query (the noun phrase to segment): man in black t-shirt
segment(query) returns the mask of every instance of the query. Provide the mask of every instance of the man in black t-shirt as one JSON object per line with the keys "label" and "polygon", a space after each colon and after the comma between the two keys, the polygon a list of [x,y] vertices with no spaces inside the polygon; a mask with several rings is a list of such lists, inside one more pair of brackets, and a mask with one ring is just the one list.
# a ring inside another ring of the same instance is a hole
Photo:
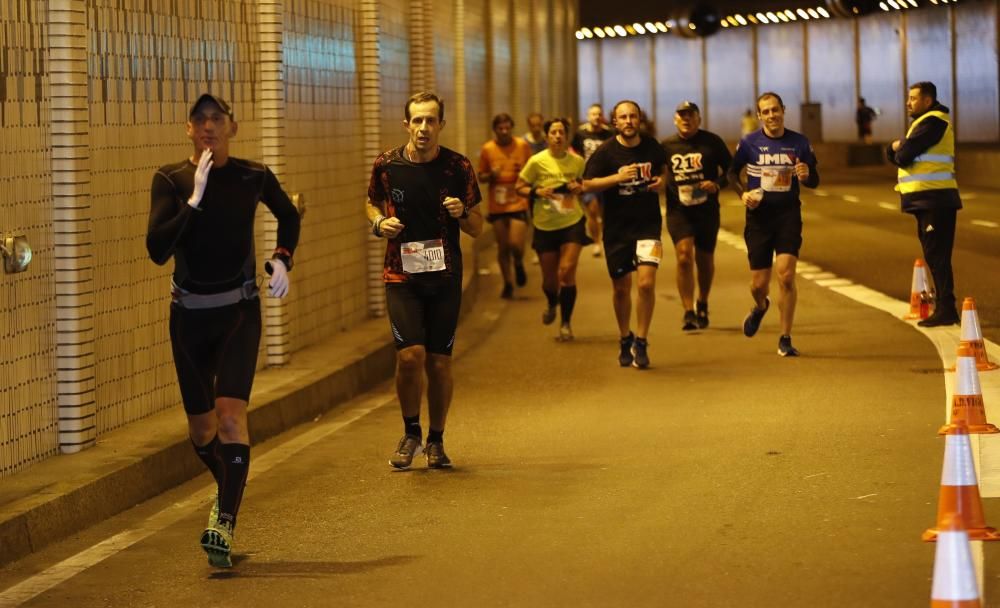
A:
{"label": "man in black t-shirt", "polygon": [[[669,163],[666,192],[667,204],[667,228],[675,247],[677,262],[677,285],[684,311],[682,330],[689,331],[708,327],[708,299],[714,274],[714,254],[720,223],[719,191],[728,184],[726,173],[732,158],[722,139],[714,134],[700,129],[701,119],[698,105],[685,100],[675,109],[674,122],[678,132],[662,141]],[[694,296],[695,278],[695,265],[697,269],[698,296],[696,313]]]}
{"label": "man in black t-shirt", "polygon": [[[619,364],[624,367],[631,365],[640,369],[648,367],[647,338],[655,301],[655,276],[662,254],[661,232],[662,220],[659,203],[659,192],[667,159],[663,149],[653,138],[639,134],[641,111],[636,102],[626,100],[615,104],[612,115],[618,134],[601,145],[588,160],[584,175],[584,190],[590,192],[603,192],[604,210],[604,244],[607,264],[614,288],[613,302],[620,335]],[[637,328],[635,335],[630,329],[632,271],[637,273],[638,300],[636,308]]]}
{"label": "man in black t-shirt", "polygon": [[[572,148],[586,160],[606,141],[614,136],[614,131],[603,122],[603,107],[599,104],[592,104],[588,109],[587,120],[575,133],[571,143]],[[602,228],[601,223],[601,203],[598,193],[584,193],[580,199],[587,216],[587,229],[591,238],[595,241],[592,250],[593,257],[599,257],[601,253]]]}
{"label": "man in black t-shirt", "polygon": [[195,150],[192,158],[160,168],[153,178],[146,248],[153,262],[162,265],[174,257],[170,315],[170,335],[176,371],[193,448],[217,481],[218,493],[200,543],[214,567],[230,567],[234,528],[248,472],[250,454],[247,408],[256,367],[261,330],[261,318],[254,250],[254,218],[258,202],[263,202],[278,220],[277,247],[268,263],[270,295],[280,298],[287,295],[293,254],[299,238],[300,216],[274,175],[265,165],[229,156],[229,139],[236,134],[238,125],[228,104],[216,95],[204,94],[192,106],[186,128]]}
{"label": "man in black t-shirt", "polygon": [[[428,468],[450,468],[451,462],[443,449],[443,433],[452,395],[451,356],[461,303],[462,269],[460,230],[474,237],[482,233],[483,219],[478,206],[481,196],[474,167],[467,158],[438,144],[439,134],[444,125],[444,104],[435,94],[426,92],[413,95],[404,105],[405,123],[410,138],[407,144],[381,154],[374,162],[365,210],[375,235],[387,239],[384,272],[388,313],[397,351],[396,385],[404,424],[404,434],[389,462],[395,469],[409,468],[415,456],[425,451]],[[430,426],[424,450],[419,419],[423,378],[426,369]]]}

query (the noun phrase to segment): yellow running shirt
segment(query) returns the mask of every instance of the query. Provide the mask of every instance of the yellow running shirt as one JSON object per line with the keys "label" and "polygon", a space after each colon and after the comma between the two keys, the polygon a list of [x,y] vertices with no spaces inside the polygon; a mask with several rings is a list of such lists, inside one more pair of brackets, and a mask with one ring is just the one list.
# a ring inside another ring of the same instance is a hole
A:
{"label": "yellow running shirt", "polygon": [[[573,153],[567,152],[563,158],[555,158],[547,148],[532,156],[520,174],[520,178],[535,188],[558,187],[582,178],[585,164],[583,158]],[[536,197],[533,207],[533,224],[535,228],[547,231],[559,230],[576,224],[584,216],[578,196],[566,192],[554,194],[551,199]]]}

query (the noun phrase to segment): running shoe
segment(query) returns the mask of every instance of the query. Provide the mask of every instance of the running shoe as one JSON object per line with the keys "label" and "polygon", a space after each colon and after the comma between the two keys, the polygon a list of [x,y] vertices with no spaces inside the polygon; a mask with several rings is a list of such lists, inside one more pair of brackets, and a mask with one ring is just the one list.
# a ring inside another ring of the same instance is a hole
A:
{"label": "running shoe", "polygon": [[791,337],[787,335],[784,335],[779,338],[777,353],[783,357],[795,357],[799,356],[799,352],[792,344]]}
{"label": "running shoe", "polygon": [[215,522],[204,530],[200,540],[201,545],[207,556],[210,565],[217,568],[232,568],[231,554],[233,542],[233,530],[230,524],[226,522]]}
{"label": "running shoe", "polygon": [[770,304],[769,298],[765,298],[765,306],[764,310],[758,309],[755,305],[744,319],[743,328],[743,332],[746,337],[751,337],[756,334],[760,326],[762,320],[769,308]]}
{"label": "running shoe", "polygon": [[441,468],[448,468],[452,467],[452,462],[446,454],[442,442],[428,442],[426,448],[425,454],[428,468],[438,469]]}
{"label": "running shoe", "polygon": [[689,310],[684,313],[683,320],[682,331],[691,331],[695,330],[699,328],[696,316],[694,311]]}
{"label": "running shoe", "polygon": [[631,331],[627,337],[620,338],[620,346],[619,363],[621,367],[628,367],[632,365],[633,361],[632,347],[634,339],[634,335]]}
{"label": "running shoe", "polygon": [[558,336],[556,341],[565,342],[573,341],[574,337],[571,327],[569,323],[563,323],[560,327]]}
{"label": "running shoe", "polygon": [[207,526],[205,527],[210,527],[217,522],[219,514],[219,497],[218,492],[211,508]]}
{"label": "running shoe", "polygon": [[542,320],[543,324],[548,325],[554,322],[556,315],[556,307],[547,307],[542,316]]}
{"label": "running shoe", "polygon": [[632,366],[638,369],[644,369],[648,367],[650,363],[647,351],[648,344],[647,340],[639,338],[634,339],[631,349],[632,358],[633,356]]}
{"label": "running shoe", "polygon": [[699,302],[696,303],[697,312],[696,312],[698,329],[705,329],[709,326],[708,307],[707,302]]}
{"label": "running shoe", "polygon": [[398,469],[406,469],[411,466],[413,458],[421,453],[422,449],[420,438],[412,435],[404,435],[400,441],[396,451],[393,454],[389,462],[392,466]]}
{"label": "running shoe", "polygon": [[522,287],[526,285],[527,279],[525,269],[522,263],[519,262],[514,264],[515,278],[515,282],[518,287]]}
{"label": "running shoe", "polygon": [[513,286],[509,283],[505,283],[505,284],[500,295],[500,299],[513,299]]}

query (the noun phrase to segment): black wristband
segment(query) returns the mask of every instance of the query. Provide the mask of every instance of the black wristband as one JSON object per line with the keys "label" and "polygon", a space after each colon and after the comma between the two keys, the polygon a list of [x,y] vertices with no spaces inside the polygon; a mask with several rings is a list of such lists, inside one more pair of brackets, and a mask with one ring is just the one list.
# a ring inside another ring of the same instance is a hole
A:
{"label": "black wristband", "polygon": [[283,263],[287,271],[291,271],[293,264],[291,257],[282,253],[276,253],[272,255],[272,259],[280,261]]}
{"label": "black wristband", "polygon": [[533,186],[530,188],[529,197],[529,201],[533,201],[536,197],[537,189],[537,187]]}
{"label": "black wristband", "polygon": [[387,218],[381,216],[373,222],[372,227],[372,232],[374,236],[378,237],[382,237],[383,235],[380,228],[382,222]]}

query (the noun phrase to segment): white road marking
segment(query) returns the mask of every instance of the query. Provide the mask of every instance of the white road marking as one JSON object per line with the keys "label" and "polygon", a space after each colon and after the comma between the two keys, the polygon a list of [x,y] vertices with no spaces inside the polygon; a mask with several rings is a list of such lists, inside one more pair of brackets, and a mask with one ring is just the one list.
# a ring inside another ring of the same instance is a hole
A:
{"label": "white road marking", "polygon": [[815,195],[822,197],[826,197],[830,195],[827,191],[819,189],[816,189],[813,191]]}
{"label": "white road marking", "polygon": [[839,278],[835,274],[827,271],[823,271],[818,273],[802,273],[803,278],[810,280],[817,280]]}
{"label": "white road marking", "polygon": [[[54,565],[40,573],[13,586],[0,593],[0,608],[14,607],[30,600],[118,553],[185,518],[198,508],[207,506],[214,498],[216,490],[215,485],[206,485],[187,498],[168,507],[149,517],[136,528],[121,532]],[[255,456],[248,480],[266,473],[308,447],[339,431],[381,407],[394,403],[394,394],[389,391],[381,391],[375,394],[361,397],[356,404],[338,411],[327,421],[321,421],[318,426],[278,446],[259,456]]]}
{"label": "white road marking", "polygon": [[898,211],[898,206],[894,204],[886,202],[879,202],[878,205],[881,208],[892,211]]}
{"label": "white road marking", "polygon": [[843,195],[842,197],[844,201],[855,203],[860,203],[861,201],[862,200],[858,197],[853,195]]}
{"label": "white road marking", "polygon": [[961,194],[961,198],[967,200],[971,200],[975,199],[979,197],[979,194],[975,192],[962,192]]}
{"label": "white road marking", "polygon": [[854,283],[848,279],[837,277],[836,278],[824,279],[816,279],[814,282],[821,286],[825,287],[846,286]]}
{"label": "white road marking", "polygon": [[990,228],[996,228],[1000,227],[998,223],[986,220],[972,220],[971,223],[978,226]]}

